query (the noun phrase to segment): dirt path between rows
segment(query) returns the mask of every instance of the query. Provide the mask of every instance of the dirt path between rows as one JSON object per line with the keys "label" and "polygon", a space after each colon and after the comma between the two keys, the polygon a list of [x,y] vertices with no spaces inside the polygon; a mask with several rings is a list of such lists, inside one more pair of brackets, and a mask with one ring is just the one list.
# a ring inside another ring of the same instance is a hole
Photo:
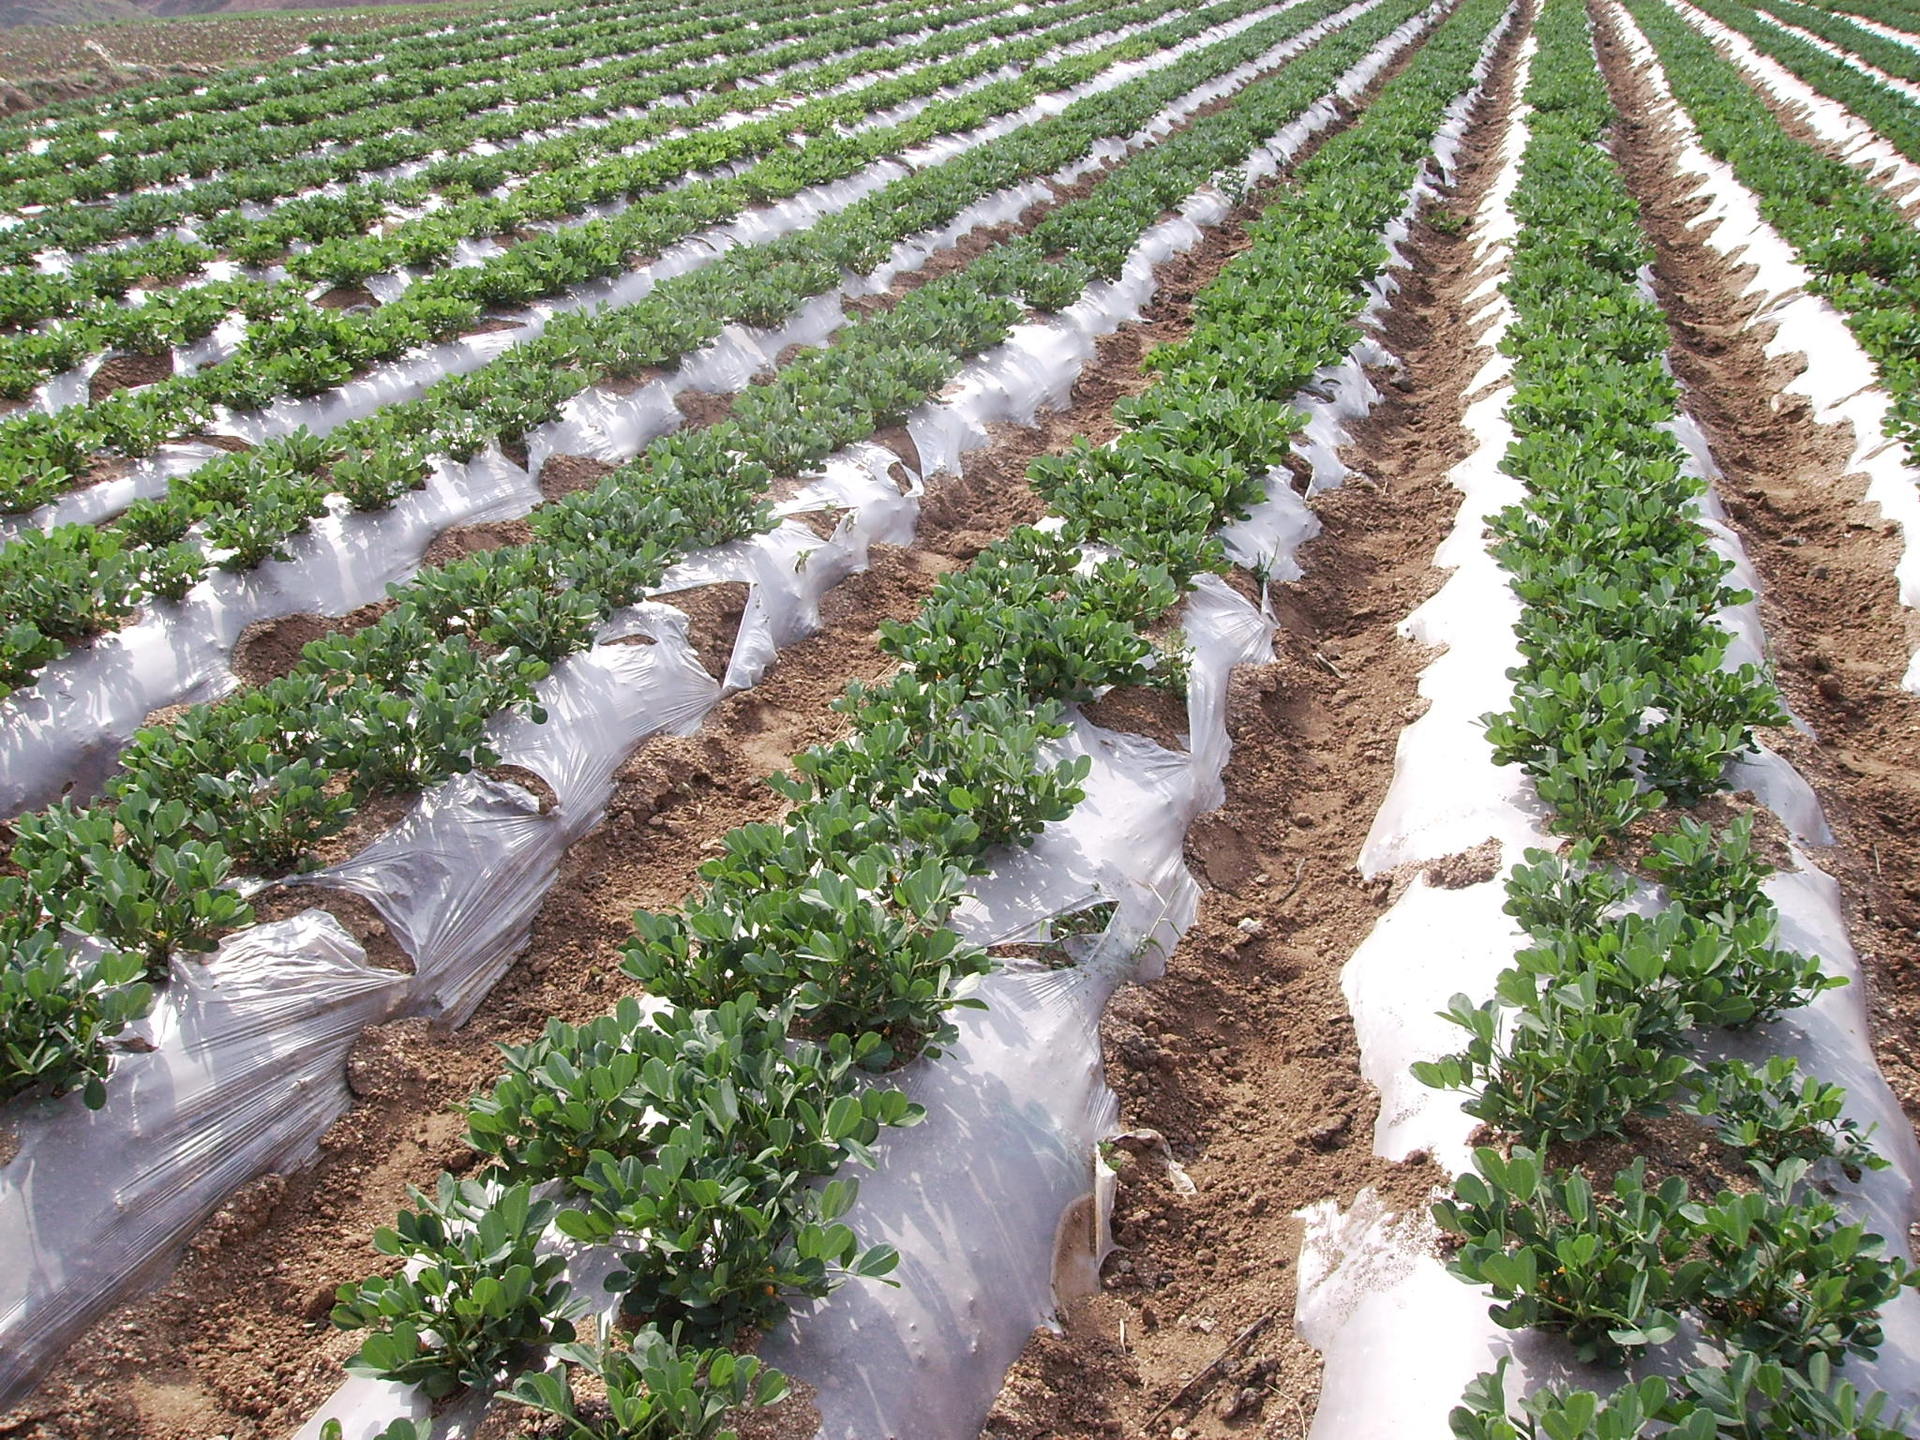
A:
{"label": "dirt path between rows", "polygon": [[1600,54],[1625,126],[1617,151],[1656,252],[1655,289],[1672,322],[1672,364],[1726,478],[1718,488],[1730,521],[1762,579],[1761,610],[1779,686],[1813,734],[1781,732],[1768,738],[1815,788],[1838,843],[1812,856],[1842,886],[1852,938],[1867,976],[1874,1047],[1883,1071],[1910,1119],[1920,1123],[1920,1057],[1912,1049],[1920,1024],[1920,974],[1915,941],[1920,932],[1920,701],[1900,686],[1916,638],[1915,619],[1900,603],[1893,568],[1901,552],[1897,530],[1865,497],[1865,477],[1844,472],[1855,445],[1850,425],[1817,426],[1804,399],[1782,391],[1809,363],[1802,353],[1770,359],[1764,351],[1776,327],[1748,325],[1755,301],[1740,294],[1751,272],[1724,259],[1686,226],[1706,203],[1687,199],[1697,182],[1677,176],[1673,137],[1649,121],[1651,93],[1609,26],[1598,25]]}
{"label": "dirt path between rows", "polygon": [[[1388,314],[1385,341],[1406,369],[1377,375],[1384,397],[1345,451],[1354,479],[1313,503],[1325,530],[1301,550],[1304,579],[1275,589],[1278,661],[1236,670],[1230,698],[1226,803],[1189,832],[1187,860],[1205,886],[1199,917],[1158,981],[1121,992],[1101,1030],[1108,1081],[1121,1097],[1123,1126],[1162,1134],[1195,1190],[1182,1195],[1163,1164],[1141,1145],[1122,1152],[1114,1240],[1100,1295],[1069,1307],[1062,1336],[1038,1331],[1008,1380],[983,1434],[989,1440],[1047,1440],[1100,1435],[1304,1436],[1317,1404],[1321,1359],[1293,1330],[1300,1206],[1374,1185],[1396,1206],[1418,1206],[1444,1177],[1430,1163],[1388,1164],[1370,1150],[1379,1097],[1363,1080],[1339,971],[1390,903],[1390,882],[1362,882],[1354,861],[1391,780],[1397,733],[1422,710],[1415,682],[1428,657],[1395,629],[1443,580],[1428,561],[1460,506],[1445,473],[1467,453],[1463,391],[1480,365],[1465,298],[1478,281],[1470,228],[1434,227],[1432,210],[1414,228],[1404,286]],[[1506,41],[1466,139],[1450,214],[1468,216],[1494,177],[1523,23]],[[1486,878],[1443,861],[1428,871],[1441,884]]]}
{"label": "dirt path between rows", "polygon": [[890,664],[877,648],[877,624],[914,615],[940,575],[967,562],[992,540],[1043,512],[1023,480],[1030,459],[1084,435],[1097,443],[1113,435],[1112,405],[1149,383],[1139,364],[1147,348],[1185,333],[1187,300],[1245,242],[1241,227],[1257,213],[1257,198],[1241,208],[1194,253],[1171,260],[1156,271],[1167,300],[1146,321],[1101,341],[1065,412],[1043,414],[1034,428],[999,427],[992,447],[968,457],[965,475],[932,482],[912,549],[874,546],[872,569],[841,584],[823,600],[821,633],[786,650],[762,684],[724,699],[694,737],[649,740],[621,770],[605,822],[572,847],[535,922],[531,944],[464,1029],[447,1033],[411,1019],[370,1030],[349,1062],[356,1106],[325,1135],[317,1162],[292,1176],[267,1176],[244,1189],[207,1224],[165,1286],[101,1320],[26,1405],[0,1420],[0,1435],[32,1440],[205,1440],[210,1435],[281,1440],[332,1391],[358,1341],[327,1322],[335,1288],[376,1268],[369,1238],[405,1202],[407,1185],[429,1186],[438,1170],[469,1171],[475,1162],[453,1108],[498,1075],[497,1045],[530,1041],[551,1016],[576,1022],[594,1018],[635,987],[619,973],[619,945],[630,934],[633,909],[677,907],[728,828],[778,816],[782,806],[760,781],[793,752],[843,733],[828,704],[850,681],[883,675]]}

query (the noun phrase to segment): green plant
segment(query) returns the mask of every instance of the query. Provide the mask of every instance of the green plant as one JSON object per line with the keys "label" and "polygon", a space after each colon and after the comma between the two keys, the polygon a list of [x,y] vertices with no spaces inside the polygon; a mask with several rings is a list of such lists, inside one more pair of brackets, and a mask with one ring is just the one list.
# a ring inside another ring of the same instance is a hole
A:
{"label": "green plant", "polygon": [[353,1373],[417,1385],[436,1398],[469,1386],[492,1386],[506,1367],[535,1347],[574,1339],[561,1255],[540,1256],[536,1246],[555,1210],[549,1201],[534,1202],[528,1185],[497,1187],[441,1175],[434,1196],[412,1189],[412,1208],[400,1212],[396,1226],[376,1232],[375,1250],[406,1262],[401,1274],[342,1284],[331,1317],[338,1328],[372,1330],[349,1367]]}
{"label": "green plant", "polygon": [[592,1376],[604,1397],[582,1409],[564,1373],[537,1370],[521,1376],[500,1396],[560,1421],[565,1440],[734,1440],[734,1432],[723,1427],[730,1410],[775,1404],[787,1394],[787,1378],[750,1356],[742,1357],[722,1348],[689,1348],[651,1326],[639,1329],[630,1347],[571,1345],[556,1348],[555,1358]]}
{"label": "green plant", "polygon": [[1843,1113],[1847,1096],[1844,1088],[1800,1073],[1797,1059],[1775,1055],[1759,1068],[1740,1061],[1711,1062],[1695,1077],[1695,1094],[1681,1108],[1699,1117],[1717,1121],[1721,1142],[1772,1168],[1792,1158],[1812,1162],[1831,1157],[1849,1178],[1857,1181],[1863,1171],[1884,1169],[1891,1163],[1870,1146],[1872,1127],[1863,1130]]}
{"label": "green plant", "polygon": [[1610,1194],[1596,1194],[1582,1171],[1548,1172],[1535,1152],[1517,1147],[1509,1158],[1486,1146],[1475,1150],[1474,1171],[1457,1178],[1453,1198],[1432,1207],[1437,1224],[1463,1240],[1448,1270],[1469,1283],[1487,1285],[1500,1302],[1489,1313],[1505,1328],[1536,1326],[1565,1332],[1579,1358],[1619,1363],[1633,1349],[1664,1343],[1677,1333],[1680,1314],[1713,1284],[1706,1263],[1692,1256],[1696,1235],[1685,1182],[1675,1176],[1648,1190],[1643,1159],[1616,1176]]}

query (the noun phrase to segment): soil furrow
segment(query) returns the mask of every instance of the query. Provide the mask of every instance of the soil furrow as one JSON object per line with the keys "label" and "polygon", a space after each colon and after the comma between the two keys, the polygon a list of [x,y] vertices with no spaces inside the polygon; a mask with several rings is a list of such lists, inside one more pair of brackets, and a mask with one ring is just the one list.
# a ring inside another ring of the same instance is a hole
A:
{"label": "soil furrow", "polygon": [[[1122,991],[1102,1029],[1105,1069],[1131,1133],[1158,1132],[1193,1185],[1189,1195],[1148,1139],[1120,1142],[1114,1240],[1101,1294],[1068,1307],[1063,1336],[1038,1331],[1009,1379],[983,1434],[993,1440],[1145,1433],[1305,1435],[1318,1397],[1320,1357],[1292,1331],[1301,1205],[1375,1185],[1398,1208],[1421,1205],[1441,1174],[1429,1164],[1383,1162],[1370,1150],[1378,1097],[1363,1080],[1339,971],[1391,901],[1392,881],[1363,882],[1354,863],[1392,777],[1397,734],[1421,709],[1415,682],[1427,657],[1395,628],[1443,579],[1429,562],[1459,505],[1445,474],[1466,454],[1465,389],[1480,365],[1468,296],[1481,277],[1465,218],[1495,177],[1523,22],[1507,37],[1465,137],[1453,196],[1418,219],[1382,339],[1405,368],[1376,375],[1384,397],[1345,450],[1351,481],[1313,503],[1324,530],[1299,553],[1304,579],[1275,589],[1278,661],[1237,670],[1231,692],[1225,804],[1189,832],[1187,860],[1206,888],[1198,917],[1159,980]],[[1445,861],[1429,870],[1439,884],[1486,878]]]}

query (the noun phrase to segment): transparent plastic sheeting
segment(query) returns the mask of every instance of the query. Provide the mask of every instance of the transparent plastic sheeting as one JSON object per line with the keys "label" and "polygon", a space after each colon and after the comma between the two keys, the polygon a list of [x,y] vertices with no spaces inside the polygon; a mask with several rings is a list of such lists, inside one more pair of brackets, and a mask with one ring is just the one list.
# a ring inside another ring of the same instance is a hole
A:
{"label": "transparent plastic sheeting", "polygon": [[[1873,365],[1838,311],[1810,289],[1811,276],[1779,234],[1762,218],[1757,201],[1727,165],[1707,154],[1690,119],[1676,102],[1646,38],[1616,4],[1604,9],[1656,96],[1655,113],[1677,144],[1679,173],[1700,178],[1692,199],[1706,198],[1708,208],[1691,224],[1718,253],[1737,256],[1751,274],[1744,293],[1762,297],[1746,324],[1778,327],[1766,346],[1767,356],[1798,355],[1818,358],[1784,388],[1809,400],[1816,424],[1851,424],[1855,445],[1842,473],[1863,473],[1869,478],[1865,497],[1901,528],[1903,549],[1894,569],[1903,605],[1920,609],[1920,468],[1908,464],[1901,443],[1886,437],[1884,426],[1894,406]],[[1838,136],[1844,112],[1822,97],[1805,98],[1807,120],[1822,136]],[[1744,40],[1722,34],[1704,14],[1677,4],[1675,9],[1739,57]],[[1916,653],[1903,680],[1904,689],[1920,694],[1920,653]],[[1796,98],[1756,68],[1750,71],[1783,98]]]}
{"label": "transparent plastic sheeting", "polygon": [[[1052,193],[1045,182],[1033,181],[984,197],[941,229],[899,243],[881,269],[815,299],[775,332],[734,325],[672,373],[627,395],[592,387],[568,401],[559,418],[529,432],[526,469],[489,447],[470,463],[436,460],[426,485],[383,512],[357,513],[336,497],[331,513],[288,542],[289,561],[271,561],[238,575],[216,570],[178,605],[149,605],[134,624],[52,662],[33,685],[7,698],[0,710],[0,814],[9,815],[50,802],[71,785],[83,796],[97,788],[145,717],[166,705],[215,699],[236,685],[228,660],[239,635],[253,623],[295,613],[339,615],[382,598],[388,584],[414,573],[431,539],[449,527],[519,517],[542,501],[534,478],[552,454],[576,453],[618,463],[681,423],[672,398],[683,390],[738,392],[790,345],[821,345],[844,320],[841,297],[882,293],[902,274],[977,227],[1005,223]],[[1104,142],[1051,179],[1064,184],[1165,134],[1172,124],[1333,27],[1324,21],[1229,75],[1189,93],[1132,137]],[[151,462],[148,480],[112,482],[158,490],[214,452],[203,446]],[[969,138],[941,140],[906,157],[916,169],[959,153],[1001,129],[999,123]],[[1077,96],[1121,82],[1103,78],[1038,102],[1035,113],[1054,113]],[[1121,68],[1127,79],[1170,62],[1156,57]],[[1244,27],[1238,21],[1180,48],[1190,48]],[[798,499],[790,509],[838,502],[829,494]],[[776,207],[750,223],[777,233]],[[1336,17],[1341,24],[1370,6],[1371,0]],[[942,457],[922,450],[923,460],[937,473]]]}
{"label": "transparent plastic sheeting", "polygon": [[[895,181],[1060,112],[1075,100],[1104,92],[1177,62],[1187,54],[1236,35],[1300,2],[1288,0],[1215,27],[1152,56],[1115,65],[1083,83],[1044,95],[1030,105],[959,135],[944,136],[876,162],[850,177],[809,188],[672,245],[651,262],[622,275],[575,286],[566,295],[530,306],[505,328],[424,346],[322,395],[304,399],[281,399],[259,412],[225,412],[208,430],[257,443],[303,428],[320,435],[391,404],[416,398],[438,379],[475,371],[510,349],[538,337],[553,314],[623,307],[642,299],[661,281],[698,269],[735,245],[760,243],[804,229]],[[38,525],[97,518],[86,490],[43,507],[26,522]],[[159,493],[166,487],[152,473],[151,462],[137,462],[132,469],[133,499]],[[371,277],[367,287],[379,298],[391,298],[404,289],[404,280],[391,275]],[[575,223],[618,213],[628,202],[618,201],[587,208]],[[945,86],[934,98],[957,99],[973,87]]]}
{"label": "transparent plastic sheeting", "polygon": [[[1469,1167],[1474,1119],[1461,1111],[1458,1097],[1415,1082],[1408,1067],[1458,1048],[1459,1031],[1439,1016],[1453,994],[1488,995],[1524,938],[1504,912],[1504,875],[1529,846],[1552,847],[1537,800],[1521,778],[1492,766],[1474,717],[1507,703],[1516,602],[1485,545],[1487,518],[1520,495],[1497,467],[1513,435],[1500,413],[1511,388],[1506,360],[1493,350],[1512,315],[1497,292],[1514,229],[1508,205],[1524,140],[1524,106],[1508,125],[1501,172],[1482,209],[1479,233],[1489,359],[1473,387],[1500,386],[1466,417],[1476,447],[1449,477],[1464,498],[1457,522],[1434,559],[1451,577],[1401,628],[1411,639],[1446,649],[1420,677],[1431,710],[1403,732],[1392,786],[1361,856],[1363,874],[1424,864],[1495,837],[1502,853],[1499,876],[1465,888],[1438,888],[1418,873],[1342,971],[1365,1077],[1382,1097],[1374,1150],[1395,1161],[1423,1149],[1454,1173]],[[1537,1331],[1504,1332],[1487,1315],[1487,1295],[1446,1275],[1425,1213],[1393,1214],[1370,1189],[1344,1214],[1331,1200],[1308,1208],[1299,1272],[1298,1329],[1325,1356],[1326,1372],[1312,1434],[1319,1440],[1405,1440],[1448,1435],[1446,1416],[1472,1378],[1511,1354],[1521,1386],[1561,1383],[1608,1390],[1622,1377],[1575,1363],[1565,1345]],[[1794,838],[1794,870],[1776,876],[1766,888],[1781,911],[1781,943],[1822,956],[1830,970],[1856,982],[1795,1014],[1710,1055],[1796,1054],[1809,1072],[1847,1086],[1853,1118],[1872,1125],[1894,1165],[1846,1192],[1855,1210],[1904,1255],[1920,1152],[1872,1057],[1856,958],[1848,941],[1838,887],[1809,860],[1803,846],[1830,842],[1812,791],[1778,757],[1767,756],[1737,780],[1779,815]],[[1908,1294],[1886,1311],[1887,1343],[1877,1364],[1848,1361],[1856,1383],[1888,1389],[1901,1404],[1920,1396],[1920,1302]],[[1675,428],[1698,474],[1714,474],[1696,425],[1684,416]],[[1710,504],[1703,520],[1751,586],[1751,568]],[[1742,650],[1762,641],[1750,613],[1724,616]],[[1389,1360],[1399,1381],[1390,1388],[1373,1383]],[[1522,51],[1522,85],[1533,46]]]}
{"label": "transparent plastic sheeting", "polygon": [[197,1221],[209,1203],[265,1171],[304,1160],[313,1138],[348,1104],[344,1057],[361,1030],[392,1015],[404,996],[406,977],[365,967],[358,946],[330,917],[310,913],[295,920],[250,931],[228,943],[213,966],[177,962],[155,1011],[138,1028],[154,1049],[120,1057],[113,1078],[113,1104],[95,1113],[75,1103],[10,1111],[19,1150],[0,1172],[0,1405],[9,1404],[63,1347],[75,1316],[84,1318],[159,1266],[182,1231],[182,1217]]}
{"label": "transparent plastic sheeting", "polygon": [[[900,1288],[852,1284],[769,1339],[762,1353],[818,1391],[823,1440],[864,1440],[910,1432],[918,1440],[971,1439],[1030,1330],[1052,1318],[1055,1250],[1064,1221],[1094,1190],[1093,1143],[1111,1128],[1114,1103],[1098,1077],[1097,1021],[1108,997],[1122,980],[1152,975],[1193,918],[1199,892],[1181,858],[1187,824],[1219,803],[1226,752],[1225,697],[1231,666],[1270,657],[1273,621],[1215,578],[1204,576],[1184,606],[1183,628],[1194,651],[1188,699],[1189,753],[1173,754],[1139,737],[1110,734],[1076,716],[1064,751],[1093,757],[1086,802],[978,885],[955,925],[977,943],[1005,943],[1036,934],[1048,918],[1111,898],[1119,908],[1093,952],[1071,972],[1006,969],[983,982],[988,1012],[959,1012],[960,1039],[946,1056],[903,1071],[903,1084],[931,1112],[928,1124],[888,1138],[880,1170],[863,1177],[858,1219],[864,1239],[901,1248]],[[1228,204],[1211,186],[1141,238],[1120,275],[1046,323],[1026,326],[960,376],[949,399],[915,412],[907,426],[931,472],[960,469],[964,453],[985,446],[990,422],[1031,423],[1040,405],[1063,403],[1097,338],[1138,317],[1153,293],[1152,267],[1202,238],[1194,214],[1218,221]],[[1278,471],[1262,506],[1224,535],[1230,553],[1297,577],[1294,549],[1319,527]],[[298,1434],[316,1440],[326,1420],[341,1420],[346,1440],[375,1436],[395,1415],[425,1413],[423,1396],[384,1382],[349,1380]],[[1251,161],[1254,178],[1263,178],[1338,113],[1328,107],[1313,124],[1291,127]],[[1434,21],[1437,10],[1396,30],[1362,66],[1403,48]],[[444,1434],[470,1434],[483,1412],[476,1406],[440,1420]],[[583,1293],[605,1264],[577,1255]]]}

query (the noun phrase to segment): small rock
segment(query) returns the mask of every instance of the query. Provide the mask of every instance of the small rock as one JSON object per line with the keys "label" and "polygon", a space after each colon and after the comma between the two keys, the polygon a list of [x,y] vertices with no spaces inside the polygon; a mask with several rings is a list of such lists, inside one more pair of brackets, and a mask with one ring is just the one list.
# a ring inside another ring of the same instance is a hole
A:
{"label": "small rock", "polygon": [[1315,822],[1312,816],[1303,811],[1294,813],[1291,818],[1291,823],[1298,828],[1312,828]]}
{"label": "small rock", "polygon": [[1308,1133],[1307,1139],[1314,1148],[1325,1151],[1337,1148],[1343,1143],[1352,1125],[1352,1116],[1350,1112]]}

